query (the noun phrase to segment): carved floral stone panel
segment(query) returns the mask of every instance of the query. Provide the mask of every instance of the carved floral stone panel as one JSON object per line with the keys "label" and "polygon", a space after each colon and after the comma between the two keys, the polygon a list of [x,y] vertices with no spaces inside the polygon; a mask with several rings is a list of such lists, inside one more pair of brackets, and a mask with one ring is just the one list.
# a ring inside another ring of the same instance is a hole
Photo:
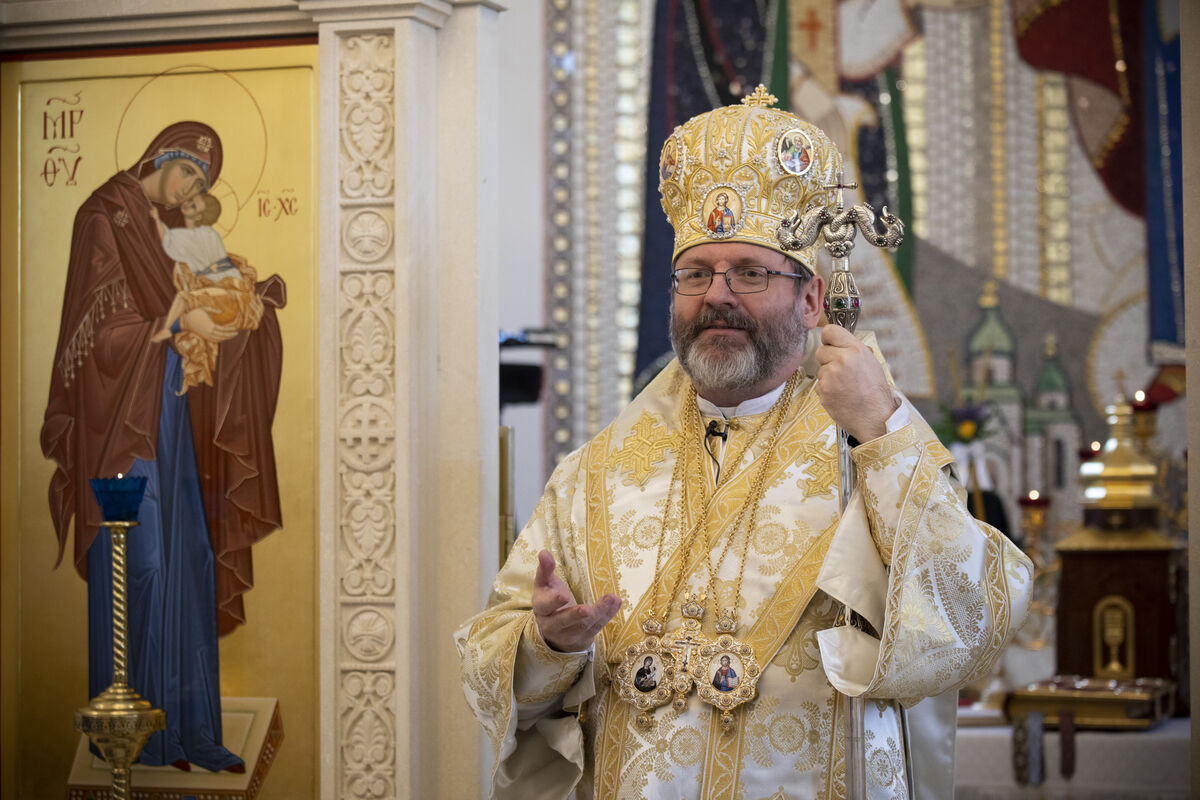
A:
{"label": "carved floral stone panel", "polygon": [[391,798],[397,796],[394,690],[395,648],[396,424],[395,275],[380,264],[391,251],[394,184],[394,37],[373,33],[343,36],[339,42],[339,220],[341,251],[338,285],[337,508],[339,534],[336,549],[339,708],[338,753],[339,796],[353,798]]}

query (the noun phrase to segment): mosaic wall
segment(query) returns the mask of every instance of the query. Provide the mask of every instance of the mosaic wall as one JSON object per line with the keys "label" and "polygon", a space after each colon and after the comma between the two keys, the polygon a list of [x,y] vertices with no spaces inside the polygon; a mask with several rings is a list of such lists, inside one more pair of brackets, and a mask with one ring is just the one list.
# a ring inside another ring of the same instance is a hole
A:
{"label": "mosaic wall", "polygon": [[551,466],[602,428],[632,396],[640,294],[643,170],[646,149],[644,129],[647,99],[642,88],[647,66],[643,30],[645,20],[642,0],[608,0],[591,3],[550,0],[546,3],[548,56],[546,140],[547,146],[547,274],[548,321],[568,346],[553,352],[548,363],[546,461]]}
{"label": "mosaic wall", "polygon": [[[896,0],[777,0],[749,5],[687,0],[593,4],[554,0],[547,11],[552,57],[551,171],[552,253],[548,271],[554,324],[570,334],[570,348],[553,358],[550,465],[591,436],[670,357],[665,328],[671,236],[656,197],[658,149],[673,126],[716,105],[732,103],[762,81],[796,113],[830,132],[861,187],[850,201],[895,209],[908,224],[908,242],[893,253],[859,248],[853,266],[866,303],[862,327],[875,330],[900,386],[933,422],[948,421],[948,409],[975,402],[988,406],[991,436],[982,457],[1015,526],[1017,498],[1033,488],[1053,496],[1055,519],[1078,518],[1073,477],[1088,442],[1105,438],[1104,408],[1118,393],[1143,389],[1160,402],[1158,443],[1166,456],[1179,457],[1185,435],[1178,371],[1183,355],[1177,8],[1154,2],[1032,4],[1014,1],[907,3]],[[631,130],[645,119],[641,156]],[[626,188],[644,192],[631,204]],[[628,265],[641,260],[640,281]]]}

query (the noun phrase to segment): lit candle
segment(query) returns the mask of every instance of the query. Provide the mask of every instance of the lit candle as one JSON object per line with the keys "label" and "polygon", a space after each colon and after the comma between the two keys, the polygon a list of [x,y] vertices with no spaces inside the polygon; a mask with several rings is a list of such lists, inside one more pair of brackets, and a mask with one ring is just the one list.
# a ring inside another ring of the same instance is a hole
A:
{"label": "lit candle", "polygon": [[1027,508],[1031,507],[1044,508],[1048,506],[1050,502],[1049,497],[1043,497],[1038,490],[1030,490],[1027,494],[1019,499],[1020,505]]}
{"label": "lit candle", "polygon": [[1040,544],[1046,523],[1047,510],[1050,503],[1050,497],[1043,497],[1038,490],[1030,490],[1026,495],[1019,497],[1018,501],[1022,511],[1022,528],[1025,539],[1024,548],[1034,561],[1036,566],[1041,566],[1043,561]]}

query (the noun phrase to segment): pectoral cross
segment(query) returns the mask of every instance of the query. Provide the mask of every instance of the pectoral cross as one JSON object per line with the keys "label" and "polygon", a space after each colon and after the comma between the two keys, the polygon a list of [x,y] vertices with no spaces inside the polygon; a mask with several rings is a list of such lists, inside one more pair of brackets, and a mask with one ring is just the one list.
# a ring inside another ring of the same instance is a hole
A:
{"label": "pectoral cross", "polygon": [[689,619],[684,619],[682,628],[673,634],[667,635],[668,646],[675,654],[679,672],[684,673],[689,672],[689,663],[693,651],[709,641],[701,634],[699,620]]}
{"label": "pectoral cross", "polygon": [[686,709],[687,697],[697,681],[691,671],[693,663],[692,656],[697,649],[709,643],[701,631],[704,595],[698,592],[690,593],[687,598],[681,605],[682,625],[679,630],[663,637],[663,643],[675,655],[676,671],[673,688],[676,695],[672,706],[678,711]]}

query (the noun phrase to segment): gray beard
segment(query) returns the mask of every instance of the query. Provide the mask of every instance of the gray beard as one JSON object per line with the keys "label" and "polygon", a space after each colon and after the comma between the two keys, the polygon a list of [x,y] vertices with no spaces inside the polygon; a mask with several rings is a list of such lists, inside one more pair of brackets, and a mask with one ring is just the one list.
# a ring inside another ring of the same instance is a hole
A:
{"label": "gray beard", "polygon": [[[702,395],[706,391],[729,392],[761,382],[777,372],[784,362],[805,347],[807,334],[802,318],[793,311],[756,321],[740,312],[709,307],[688,323],[678,322],[672,310],[670,321],[670,340],[681,364]],[[709,342],[702,345],[697,340],[704,330],[716,322],[746,330],[749,342]]]}

